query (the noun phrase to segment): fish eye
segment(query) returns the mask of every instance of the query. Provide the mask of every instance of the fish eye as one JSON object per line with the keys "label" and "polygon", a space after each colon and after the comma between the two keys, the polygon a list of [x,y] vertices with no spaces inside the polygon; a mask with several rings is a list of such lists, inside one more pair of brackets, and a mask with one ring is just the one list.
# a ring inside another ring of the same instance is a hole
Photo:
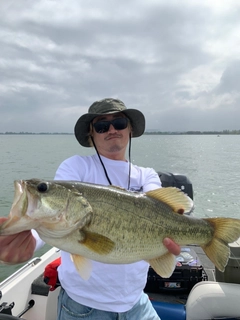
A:
{"label": "fish eye", "polygon": [[37,190],[42,193],[46,192],[49,188],[48,184],[44,182],[42,182],[37,185]]}

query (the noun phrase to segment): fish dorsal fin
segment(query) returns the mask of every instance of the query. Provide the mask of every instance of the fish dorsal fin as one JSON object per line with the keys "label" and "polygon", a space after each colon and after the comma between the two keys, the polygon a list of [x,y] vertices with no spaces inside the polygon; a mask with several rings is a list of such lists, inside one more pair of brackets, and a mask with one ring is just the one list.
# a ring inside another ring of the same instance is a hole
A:
{"label": "fish dorsal fin", "polygon": [[193,206],[193,203],[191,199],[179,189],[174,187],[163,187],[165,188],[160,188],[146,192],[147,196],[159,201],[163,202],[169,206],[171,207],[174,212],[182,214],[191,210]]}
{"label": "fish dorsal fin", "polygon": [[155,271],[157,274],[164,278],[169,278],[172,274],[176,266],[176,256],[172,254],[169,252],[167,252],[167,253],[160,257],[155,259],[152,259],[148,261],[151,266]]}
{"label": "fish dorsal fin", "polygon": [[89,279],[92,271],[92,265],[91,260],[88,259],[82,256],[74,254],[71,254],[71,258],[76,268],[82,279],[87,280]]}
{"label": "fish dorsal fin", "polygon": [[115,244],[112,240],[107,237],[97,233],[81,230],[80,229],[81,239],[79,242],[80,243],[88,248],[88,249],[101,255],[106,255],[110,253],[114,248]]}

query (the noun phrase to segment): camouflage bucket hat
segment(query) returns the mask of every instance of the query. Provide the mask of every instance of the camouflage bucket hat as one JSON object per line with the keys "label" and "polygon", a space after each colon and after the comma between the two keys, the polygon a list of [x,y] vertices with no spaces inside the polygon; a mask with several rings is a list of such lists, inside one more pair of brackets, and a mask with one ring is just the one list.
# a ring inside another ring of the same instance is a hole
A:
{"label": "camouflage bucket hat", "polygon": [[141,136],[144,132],[145,128],[145,118],[143,114],[139,110],[135,109],[127,109],[123,102],[121,100],[108,98],[102,100],[94,102],[89,108],[87,113],[81,116],[76,123],[74,130],[75,136],[78,141],[82,146],[86,147],[90,147],[89,140],[90,123],[92,122],[95,117],[105,114],[111,114],[121,112],[125,114],[130,121],[132,128],[132,137],[137,137]]}

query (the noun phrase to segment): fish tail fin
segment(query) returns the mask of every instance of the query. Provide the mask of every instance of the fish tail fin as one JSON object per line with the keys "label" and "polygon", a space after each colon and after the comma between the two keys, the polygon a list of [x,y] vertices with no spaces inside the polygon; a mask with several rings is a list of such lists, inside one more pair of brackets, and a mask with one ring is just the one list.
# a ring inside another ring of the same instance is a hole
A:
{"label": "fish tail fin", "polygon": [[230,249],[228,244],[233,242],[240,238],[240,220],[231,218],[207,218],[203,220],[205,220],[213,226],[214,232],[213,237],[211,241],[205,245],[201,246],[204,251],[209,258],[220,271],[223,273],[228,262],[230,255]]}

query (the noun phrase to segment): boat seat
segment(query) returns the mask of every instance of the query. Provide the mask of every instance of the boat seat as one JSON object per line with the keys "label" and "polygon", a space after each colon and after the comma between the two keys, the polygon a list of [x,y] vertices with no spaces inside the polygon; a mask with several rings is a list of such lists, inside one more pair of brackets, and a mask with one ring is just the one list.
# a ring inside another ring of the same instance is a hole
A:
{"label": "boat seat", "polygon": [[42,274],[34,280],[32,284],[31,289],[32,294],[40,295],[44,296],[48,296],[50,288],[50,286],[45,283],[43,279],[43,274]]}
{"label": "boat seat", "polygon": [[196,284],[191,291],[187,300],[186,305],[186,320],[200,320],[229,319],[239,319],[240,315],[240,285],[238,284],[219,282],[208,281],[204,281]]}

